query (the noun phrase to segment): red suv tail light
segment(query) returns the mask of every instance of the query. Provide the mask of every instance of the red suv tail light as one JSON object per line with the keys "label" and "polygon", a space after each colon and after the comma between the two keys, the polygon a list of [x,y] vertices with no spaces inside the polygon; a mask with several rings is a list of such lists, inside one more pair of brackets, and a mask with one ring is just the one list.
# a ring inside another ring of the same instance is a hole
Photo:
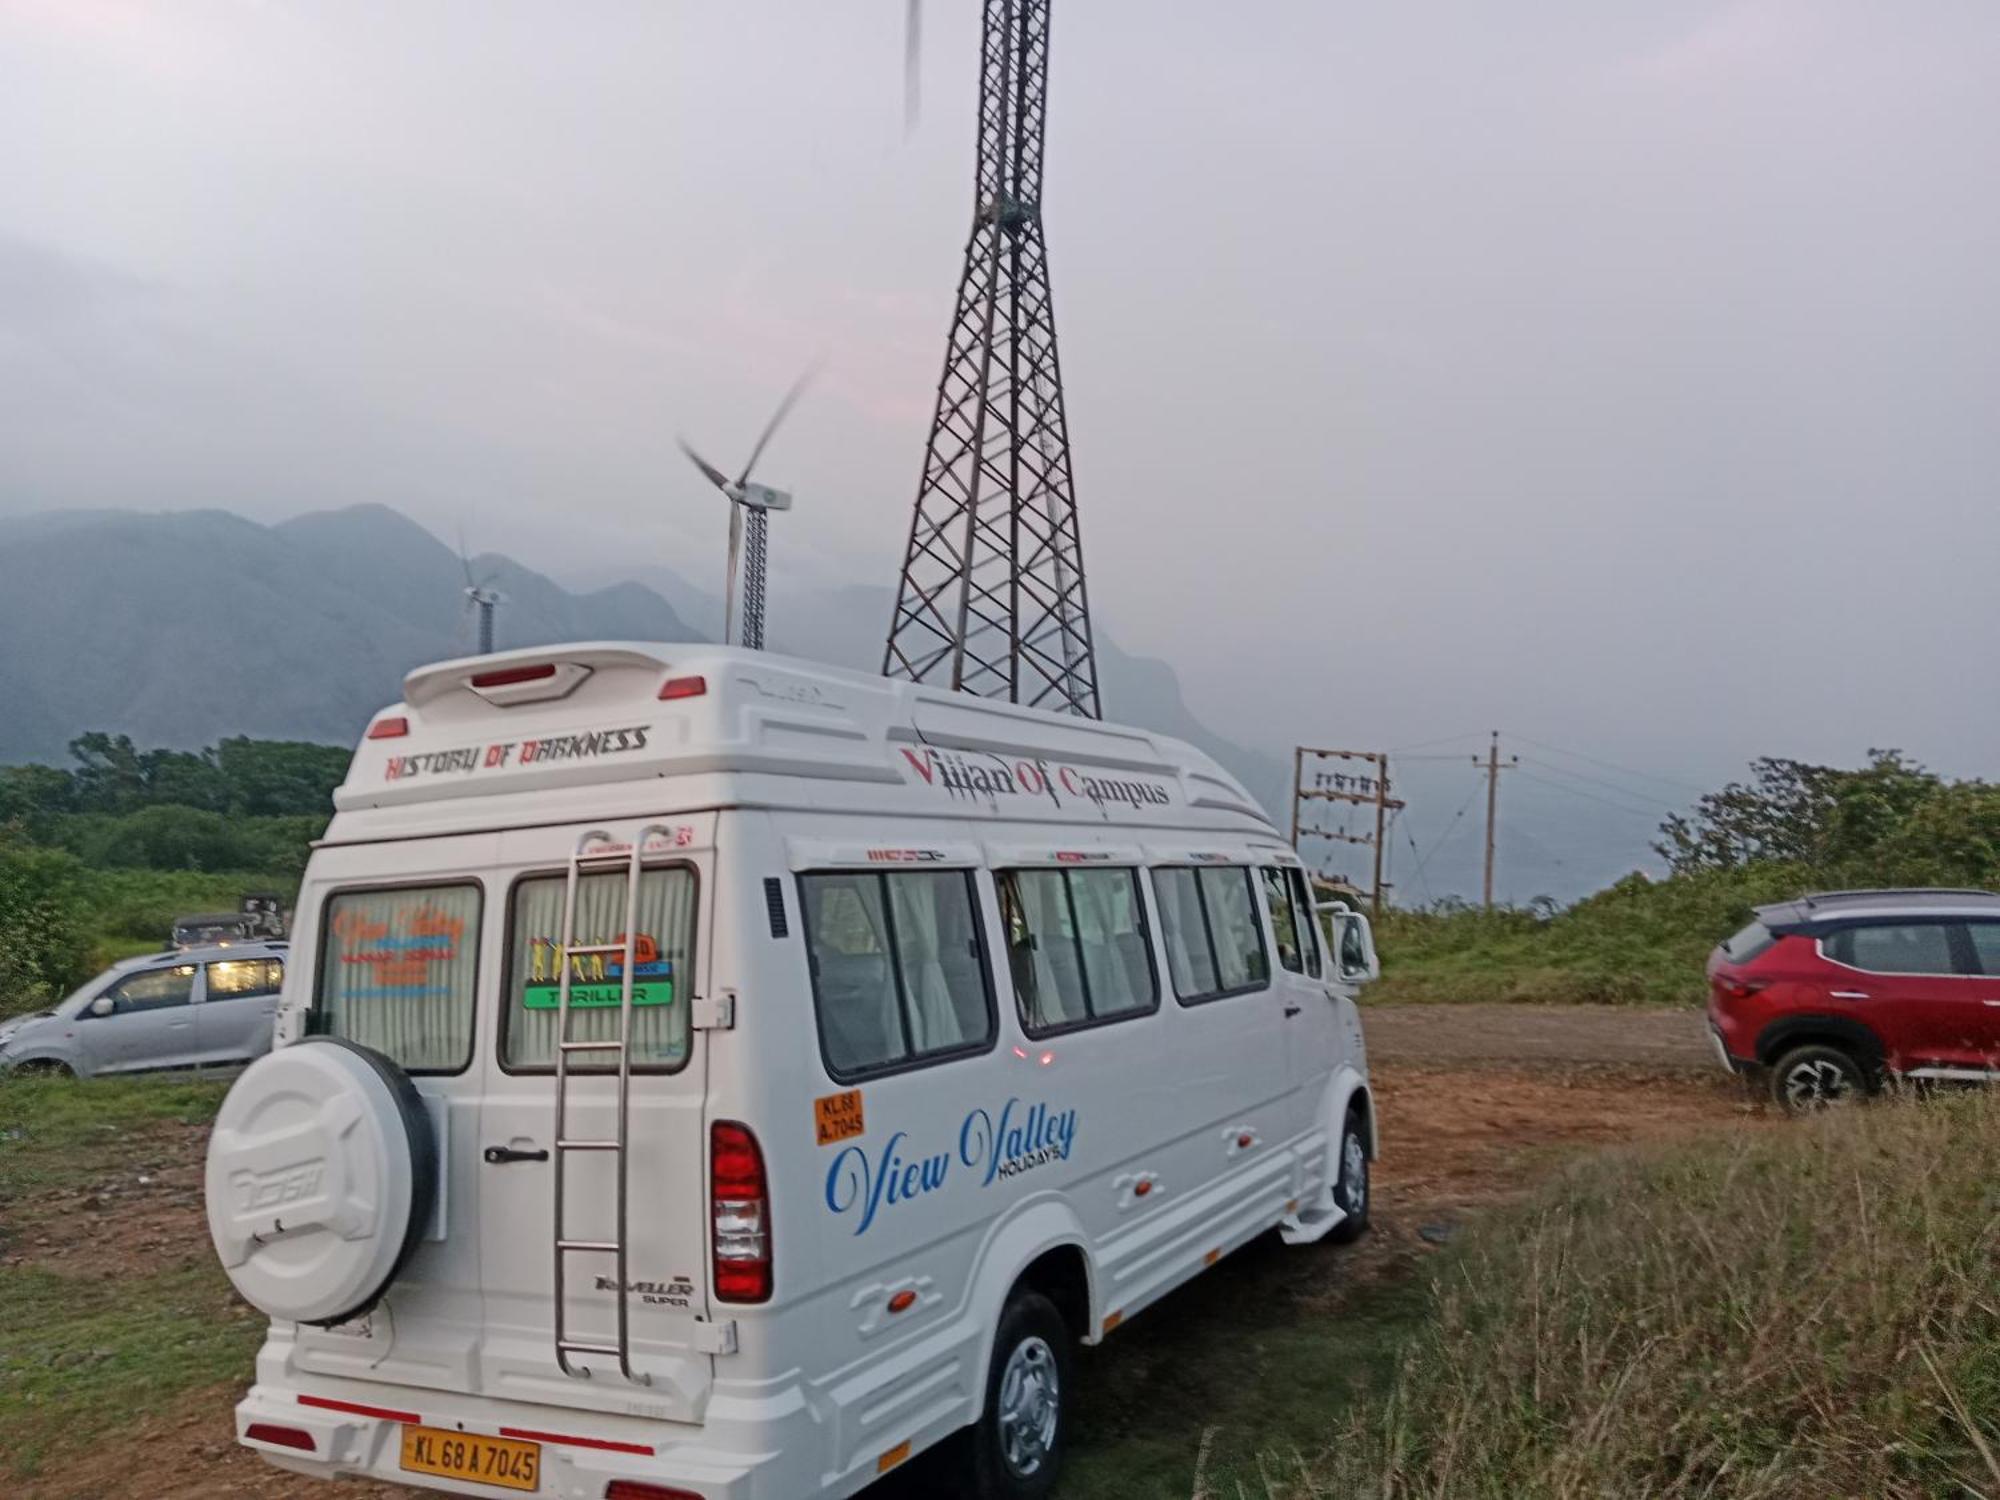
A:
{"label": "red suv tail light", "polygon": [[1768,980],[1754,978],[1719,978],[1715,981],[1716,987],[1721,994],[1731,999],[1746,999],[1768,987]]}
{"label": "red suv tail light", "polygon": [[733,1121],[714,1121],[711,1128],[711,1220],[715,1294],[719,1301],[738,1303],[760,1303],[769,1300],[773,1288],[768,1177],[760,1147],[750,1128]]}

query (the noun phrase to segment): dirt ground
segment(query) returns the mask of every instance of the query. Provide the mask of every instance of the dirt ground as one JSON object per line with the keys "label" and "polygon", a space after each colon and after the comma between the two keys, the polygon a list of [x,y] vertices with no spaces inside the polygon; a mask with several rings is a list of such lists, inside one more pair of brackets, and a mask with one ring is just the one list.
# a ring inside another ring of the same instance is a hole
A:
{"label": "dirt ground", "polygon": [[[1699,1017],[1688,1013],[1497,1005],[1384,1007],[1365,1014],[1381,1119],[1382,1155],[1376,1167],[1374,1230],[1314,1286],[1287,1288],[1297,1305],[1330,1308],[1378,1279],[1400,1277],[1451,1237],[1470,1214],[1523,1192],[1578,1150],[1732,1126],[1762,1128],[1763,1116],[1713,1064]],[[322,1487],[270,1467],[234,1443],[230,1408],[241,1386],[234,1383],[185,1397],[166,1415],[145,1420],[108,1442],[51,1460],[40,1476],[13,1490],[15,1500],[312,1500],[392,1500],[426,1492],[370,1483]],[[121,1141],[114,1187],[33,1197],[9,1207],[5,1258],[12,1263],[87,1265],[106,1274],[210,1255],[201,1204],[201,1130],[174,1125],[141,1142]],[[1260,1256],[1224,1266],[1210,1275],[1295,1276],[1299,1261]],[[870,1500],[901,1500],[919,1493],[908,1480],[871,1491]],[[1095,1358],[1116,1360],[1115,1340]]]}

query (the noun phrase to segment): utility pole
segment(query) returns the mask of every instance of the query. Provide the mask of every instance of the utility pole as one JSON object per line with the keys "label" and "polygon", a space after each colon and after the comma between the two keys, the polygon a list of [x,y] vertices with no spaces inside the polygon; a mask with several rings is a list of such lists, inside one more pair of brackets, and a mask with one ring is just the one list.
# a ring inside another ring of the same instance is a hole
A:
{"label": "utility pole", "polygon": [[[1312,837],[1373,848],[1373,877],[1369,895],[1372,913],[1378,918],[1388,889],[1383,880],[1388,814],[1406,804],[1391,797],[1387,754],[1300,746],[1295,748],[1292,841],[1296,849],[1303,838]],[[1374,808],[1374,834],[1356,835],[1306,824],[1304,813],[1309,801],[1337,802]],[[1317,760],[1360,761],[1369,769],[1363,774],[1315,769],[1310,788],[1306,783],[1306,757]],[[1322,878],[1341,879],[1330,871],[1321,871]]]}
{"label": "utility pole", "polygon": [[1499,756],[1499,735],[1496,729],[1492,734],[1488,757],[1482,762],[1479,757],[1473,757],[1474,766],[1483,766],[1488,776],[1486,834],[1484,860],[1483,905],[1488,911],[1494,906],[1494,885],[1498,779],[1501,771],[1518,765],[1519,756],[1511,756],[1503,765]]}

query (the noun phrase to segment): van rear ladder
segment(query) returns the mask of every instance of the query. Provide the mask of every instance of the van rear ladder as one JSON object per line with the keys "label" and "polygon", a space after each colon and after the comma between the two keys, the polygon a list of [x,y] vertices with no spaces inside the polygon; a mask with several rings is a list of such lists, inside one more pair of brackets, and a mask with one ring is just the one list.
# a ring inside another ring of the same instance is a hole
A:
{"label": "van rear ladder", "polygon": [[[638,902],[644,849],[654,834],[671,839],[671,831],[655,825],[643,829],[627,849],[601,829],[584,834],[568,863],[562,927],[555,1058],[555,1122],[553,1135],[555,1350],[559,1368],[569,1377],[590,1378],[592,1370],[571,1364],[571,1355],[615,1356],[626,1380],[650,1385],[651,1375],[633,1370],[630,1346],[628,1292],[628,1145],[631,1068],[631,1028],[635,989]],[[615,1342],[572,1335],[567,1323],[566,1274],[568,1257],[579,1253],[615,1256],[617,1297]],[[569,1231],[565,1162],[572,1151],[612,1153],[615,1173],[615,1232],[612,1239],[581,1238]],[[569,1058],[576,1053],[611,1054],[617,1059],[616,1116],[609,1138],[573,1137],[568,1114]],[[620,961],[621,989],[617,1040],[576,1040],[570,1034],[572,986],[577,960],[615,957]],[[605,873],[623,867],[627,878],[625,921],[619,941],[577,945],[575,927],[579,888],[585,872]]]}

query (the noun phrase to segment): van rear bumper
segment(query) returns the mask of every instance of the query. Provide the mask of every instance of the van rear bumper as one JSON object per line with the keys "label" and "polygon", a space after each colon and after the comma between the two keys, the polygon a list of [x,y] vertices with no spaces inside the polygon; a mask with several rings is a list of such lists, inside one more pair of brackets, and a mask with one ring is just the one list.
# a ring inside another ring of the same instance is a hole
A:
{"label": "van rear bumper", "polygon": [[[533,1495],[571,1500],[601,1500],[613,1479],[632,1479],[672,1486],[708,1500],[775,1500],[784,1492],[773,1455],[728,1454],[707,1445],[701,1428],[484,1399],[460,1401],[441,1393],[402,1387],[370,1386],[366,1396],[330,1397],[259,1384],[235,1407],[237,1440],[279,1467],[314,1478],[361,1477],[447,1493],[495,1497],[515,1493],[494,1486],[408,1472],[401,1467],[402,1430],[409,1423],[485,1436],[504,1436],[511,1430],[541,1436],[540,1483]],[[300,1433],[312,1441],[311,1451],[272,1438]],[[270,1435],[251,1433],[254,1427],[278,1430]]]}

